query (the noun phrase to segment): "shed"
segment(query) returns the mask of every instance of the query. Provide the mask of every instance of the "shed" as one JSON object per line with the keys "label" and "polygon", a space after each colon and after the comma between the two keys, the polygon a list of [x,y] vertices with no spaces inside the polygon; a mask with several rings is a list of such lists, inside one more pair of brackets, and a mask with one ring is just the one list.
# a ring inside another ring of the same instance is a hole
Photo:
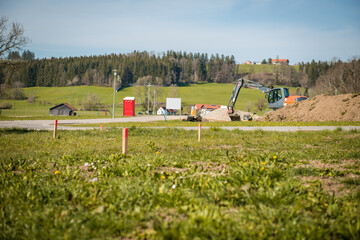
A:
{"label": "shed", "polygon": [[68,103],[62,103],[50,108],[49,114],[50,112],[50,115],[59,116],[67,116],[76,115],[75,111],[79,111]]}

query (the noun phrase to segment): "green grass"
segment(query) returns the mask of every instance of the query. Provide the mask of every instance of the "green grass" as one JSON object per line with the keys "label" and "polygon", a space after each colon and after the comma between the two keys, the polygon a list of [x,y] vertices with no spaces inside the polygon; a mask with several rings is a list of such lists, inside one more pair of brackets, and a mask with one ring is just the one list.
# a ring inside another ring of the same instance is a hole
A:
{"label": "green grass", "polygon": [[[70,104],[76,108],[79,108],[80,102],[90,94],[95,94],[100,98],[100,102],[108,107],[112,112],[113,96],[113,88],[107,87],[85,86],[77,86],[73,87],[53,87],[49,88],[43,87],[24,88],[26,97],[32,94],[36,96],[36,101],[32,104],[28,104],[26,100],[0,100],[0,103],[5,102],[12,104],[15,108],[7,110],[3,108],[0,119],[5,120],[4,117],[19,117],[48,118],[49,108],[55,105],[65,102]],[[227,105],[231,95],[234,85],[232,84],[199,84],[180,87],[177,87],[178,97],[182,99],[183,110],[187,111],[186,106],[192,104],[210,104]],[[247,102],[251,102],[253,106],[253,110],[255,110],[254,103],[266,96],[261,91],[250,89],[242,89],[238,98],[235,108],[241,110],[245,110]],[[127,87],[116,93],[116,117],[122,116],[122,106],[118,103],[122,103],[122,99],[129,96],[135,96],[135,91],[134,87]],[[170,87],[164,87],[159,90],[159,97],[158,101],[165,103],[170,91]],[[90,113],[80,111],[79,114],[82,118],[88,118],[97,117],[97,112]],[[136,113],[142,110],[140,106],[136,108]],[[135,101],[138,103],[139,99]]]}
{"label": "green grass", "polygon": [[[272,126],[341,126],[336,130],[339,131],[342,126],[360,126],[360,122],[345,122],[347,121],[341,122],[337,121],[321,122],[269,122],[261,121],[263,122],[249,121],[236,121],[232,122],[201,122],[202,127],[203,126],[217,128],[215,127],[248,126],[257,126],[261,127]],[[168,121],[140,122],[108,123],[102,123],[103,128],[122,127],[194,127],[198,126],[199,122],[193,122],[174,120]],[[99,124],[75,124],[67,126],[88,127],[99,127]]]}
{"label": "green grass", "polygon": [[[237,69],[238,73],[262,73],[266,72],[271,73],[276,73],[276,71],[280,71],[281,67],[280,65],[253,65],[243,64],[239,64],[238,66],[237,64]],[[299,66],[289,66],[292,67],[297,71],[299,70]]]}
{"label": "green grass", "polygon": [[[121,155],[121,129],[110,128],[105,131],[58,131],[58,139],[52,140],[52,132],[9,129],[0,131],[0,238],[7,239],[196,239],[360,239],[360,193],[355,190],[343,197],[333,197],[317,182],[306,184],[299,180],[302,176],[329,177],[324,171],[309,169],[294,170],[297,165],[309,160],[317,160],[323,162],[360,161],[360,135],[358,131],[331,131],[284,133],[257,131],[252,132],[228,131],[213,128],[203,131],[201,143],[197,142],[197,132],[169,128],[160,130],[131,127],[129,131],[128,156]],[[360,175],[359,169],[333,172],[340,176],[350,173]],[[358,186],[359,181],[343,180],[351,187]]]}

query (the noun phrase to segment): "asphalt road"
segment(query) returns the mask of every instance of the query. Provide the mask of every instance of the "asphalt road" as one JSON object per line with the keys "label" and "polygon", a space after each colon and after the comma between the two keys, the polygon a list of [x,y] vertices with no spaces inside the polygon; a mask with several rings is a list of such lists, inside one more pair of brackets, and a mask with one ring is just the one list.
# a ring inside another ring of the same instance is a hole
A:
{"label": "asphalt road", "polygon": [[[143,122],[160,121],[164,121],[164,116],[137,116],[135,117],[124,118],[106,119],[87,119],[65,120],[58,120],[58,130],[84,130],[99,129],[101,123],[122,122]],[[232,130],[236,129],[246,131],[262,130],[265,131],[291,132],[298,131],[313,131],[332,130],[336,130],[339,126],[269,126],[255,126],[253,127],[249,126],[229,126],[225,127],[218,127],[222,129]],[[0,128],[19,128],[33,130],[53,130],[54,120],[17,120],[15,121],[0,121]],[[81,124],[95,124],[99,124],[99,127],[78,127],[64,126],[62,125]],[[346,131],[355,129],[360,130],[360,126],[341,126],[341,129]],[[187,130],[197,130],[199,127],[173,127],[175,128],[179,128]],[[167,120],[180,120],[180,116],[167,116]],[[207,129],[210,127],[202,127],[202,129]]]}

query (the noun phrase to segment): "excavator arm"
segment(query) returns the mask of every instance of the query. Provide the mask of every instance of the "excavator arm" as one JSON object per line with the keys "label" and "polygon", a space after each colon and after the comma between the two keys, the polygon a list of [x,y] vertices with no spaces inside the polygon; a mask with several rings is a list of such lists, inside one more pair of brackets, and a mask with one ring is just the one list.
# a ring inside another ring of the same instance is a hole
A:
{"label": "excavator arm", "polygon": [[233,114],[234,112],[233,108],[234,108],[237,98],[239,94],[240,90],[242,87],[244,83],[244,79],[240,78],[242,79],[238,79],[234,88],[231,96],[227,106],[228,112],[228,114]]}

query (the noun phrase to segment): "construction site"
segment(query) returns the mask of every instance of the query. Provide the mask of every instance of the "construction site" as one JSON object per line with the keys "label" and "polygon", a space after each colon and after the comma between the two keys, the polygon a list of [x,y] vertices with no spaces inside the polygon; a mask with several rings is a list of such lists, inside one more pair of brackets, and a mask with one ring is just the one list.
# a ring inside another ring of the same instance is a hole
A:
{"label": "construction site", "polygon": [[[327,121],[360,121],[360,94],[321,95],[310,98],[303,96],[290,96],[288,88],[269,88],[261,84],[245,79],[239,79],[235,85],[234,89],[227,106],[199,104],[195,105],[190,116],[188,116],[187,121],[219,122],[240,121],[262,121],[281,122],[285,121],[296,122],[303,122],[316,121],[320,122]],[[236,101],[242,87],[257,89],[265,93],[269,110],[262,117],[253,112],[247,112],[234,109]]]}

